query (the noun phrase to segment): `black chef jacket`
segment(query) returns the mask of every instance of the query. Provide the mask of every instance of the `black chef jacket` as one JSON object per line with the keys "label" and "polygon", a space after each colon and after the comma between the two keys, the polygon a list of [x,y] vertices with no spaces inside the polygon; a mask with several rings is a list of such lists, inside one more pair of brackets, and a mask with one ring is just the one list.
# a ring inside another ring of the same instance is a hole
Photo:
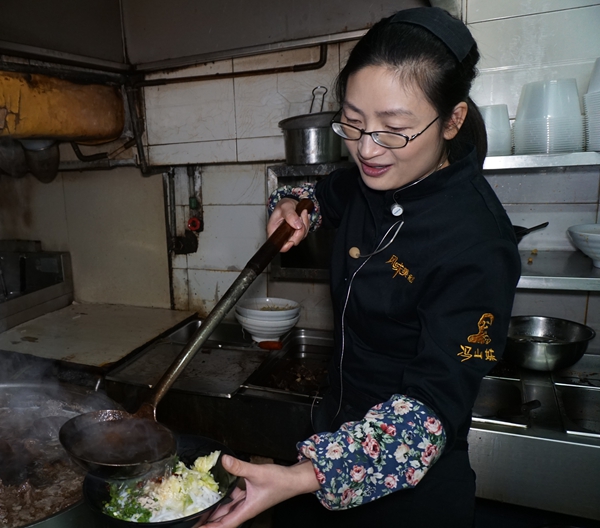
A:
{"label": "black chef jacket", "polygon": [[[343,390],[343,400],[349,401],[357,412],[351,419],[360,420],[372,405],[386,401],[392,394],[404,394],[423,402],[436,412],[446,430],[448,451],[457,442],[467,441],[471,412],[482,378],[502,358],[515,290],[520,274],[520,261],[512,225],[502,205],[480,171],[474,148],[468,155],[417,183],[394,191],[374,191],[364,184],[357,168],[337,170],[316,185],[316,197],[321,206],[324,227],[337,228],[331,268],[331,288],[335,320],[335,352],[330,370],[330,380],[334,392]],[[389,247],[371,257],[351,258],[349,248],[358,248],[363,255],[373,252],[392,238],[395,228],[383,239],[387,231],[399,218],[392,215],[390,208],[395,203],[402,205],[404,224]],[[341,421],[330,416],[332,430],[340,426]]]}

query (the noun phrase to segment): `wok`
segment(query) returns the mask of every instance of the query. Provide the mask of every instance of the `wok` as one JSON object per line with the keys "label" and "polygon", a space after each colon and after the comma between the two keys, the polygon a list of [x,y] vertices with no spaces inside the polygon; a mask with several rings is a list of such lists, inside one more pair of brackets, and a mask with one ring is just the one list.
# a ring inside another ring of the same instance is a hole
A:
{"label": "wok", "polygon": [[236,486],[237,478],[226,471],[221,464],[221,454],[235,455],[232,451],[224,445],[214,440],[194,435],[180,435],[177,440],[177,457],[189,467],[198,457],[207,455],[216,450],[222,451],[215,467],[211,471],[219,487],[222,498],[212,506],[194,514],[176,520],[152,523],[137,523],[121,520],[108,515],[103,512],[104,503],[110,500],[110,482],[105,481],[90,474],[86,476],[83,485],[83,494],[85,502],[93,512],[106,526],[118,528],[129,528],[134,526],[143,527],[178,528],[188,528],[207,521],[210,515],[218,506],[231,500],[229,496]]}
{"label": "wok", "polygon": [[[147,401],[143,403],[134,415],[120,410],[104,410],[80,415],[66,422],[60,430],[59,438],[64,448],[78,464],[88,471],[103,478],[125,479],[145,474],[156,464],[163,465],[176,453],[176,443],[171,431],[156,421],[156,407],[173,383],[225,316],[234,306],[241,296],[279,251],[295,230],[284,221],[248,262],[243,270],[204,321],[159,381]],[[313,207],[312,201],[305,199],[299,202],[296,208],[298,214],[305,210],[310,213]]]}

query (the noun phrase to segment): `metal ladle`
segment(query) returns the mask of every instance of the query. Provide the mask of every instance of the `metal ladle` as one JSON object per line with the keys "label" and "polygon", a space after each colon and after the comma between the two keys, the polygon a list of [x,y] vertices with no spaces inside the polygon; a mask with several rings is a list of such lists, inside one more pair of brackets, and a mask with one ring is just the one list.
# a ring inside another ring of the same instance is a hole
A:
{"label": "metal ladle", "polygon": [[[156,421],[156,407],[177,378],[218,325],[256,278],[266,267],[294,232],[294,228],[284,221],[253,256],[237,278],[196,331],[184,348],[161,378],[149,397],[134,415],[120,410],[101,410],[80,415],[67,421],[61,428],[59,434],[60,442],[73,459],[87,471],[103,478],[130,478],[145,474],[159,463],[167,465],[176,452],[176,441],[171,431]],[[299,216],[305,209],[309,214],[313,207],[312,200],[304,199],[299,202],[295,210]]]}

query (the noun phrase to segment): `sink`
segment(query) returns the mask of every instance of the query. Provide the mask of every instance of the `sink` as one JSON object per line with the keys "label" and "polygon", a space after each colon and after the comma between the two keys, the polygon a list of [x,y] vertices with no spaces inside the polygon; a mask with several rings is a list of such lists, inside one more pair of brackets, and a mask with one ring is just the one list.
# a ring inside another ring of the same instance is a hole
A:
{"label": "sink", "polygon": [[327,369],[333,350],[333,341],[326,333],[312,330],[294,329],[283,341],[283,348],[279,353],[275,354],[250,376],[243,385],[244,388],[305,398],[320,399],[320,395],[326,387],[327,377]]}
{"label": "sink", "polygon": [[539,402],[534,403],[530,402],[524,404],[520,381],[490,377],[485,377],[482,381],[480,389],[472,411],[473,422],[494,424],[514,427],[525,428],[529,427],[529,410],[539,406]]}
{"label": "sink", "polygon": [[556,383],[555,388],[565,431],[570,434],[600,438],[600,388],[593,387],[575,386]]}
{"label": "sink", "polygon": [[[238,324],[232,323],[220,323],[213,331],[205,343],[205,348],[219,348],[223,347],[244,348],[249,348],[256,347],[251,337],[243,331],[242,327]],[[192,321],[168,336],[168,340],[172,343],[181,345],[185,345],[196,331],[201,325],[201,321]]]}

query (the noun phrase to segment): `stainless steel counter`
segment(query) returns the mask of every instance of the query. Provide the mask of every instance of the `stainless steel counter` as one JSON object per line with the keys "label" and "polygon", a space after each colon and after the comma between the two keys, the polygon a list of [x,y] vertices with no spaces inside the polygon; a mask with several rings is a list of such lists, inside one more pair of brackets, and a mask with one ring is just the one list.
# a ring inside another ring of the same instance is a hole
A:
{"label": "stainless steel counter", "polygon": [[[600,520],[600,356],[587,354],[577,365],[554,374],[527,372],[501,365],[485,378],[475,408],[475,416],[469,439],[472,464],[477,474],[477,493],[479,497],[566,514]],[[285,338],[282,350],[269,352],[262,361],[255,361],[258,347],[242,335],[239,326],[224,324],[204,346],[211,353],[198,356],[191,362],[202,361],[205,369],[213,368],[206,362],[217,361],[219,353],[246,357],[246,368],[236,370],[241,377],[248,376],[235,391],[222,390],[189,376],[184,385],[171,389],[158,408],[158,419],[176,431],[202,434],[226,443],[234,450],[290,461],[295,459],[295,443],[311,434],[310,420],[311,408],[319,403],[319,384],[324,376],[323,368],[332,350],[331,335],[321,331],[295,329]],[[139,356],[111,372],[105,379],[108,395],[135,410],[158,377],[148,375],[146,357],[143,351]],[[185,330],[162,340],[162,346],[175,347],[185,336]],[[521,408],[521,404],[538,400],[539,404]],[[146,371],[146,380],[139,378]]]}

